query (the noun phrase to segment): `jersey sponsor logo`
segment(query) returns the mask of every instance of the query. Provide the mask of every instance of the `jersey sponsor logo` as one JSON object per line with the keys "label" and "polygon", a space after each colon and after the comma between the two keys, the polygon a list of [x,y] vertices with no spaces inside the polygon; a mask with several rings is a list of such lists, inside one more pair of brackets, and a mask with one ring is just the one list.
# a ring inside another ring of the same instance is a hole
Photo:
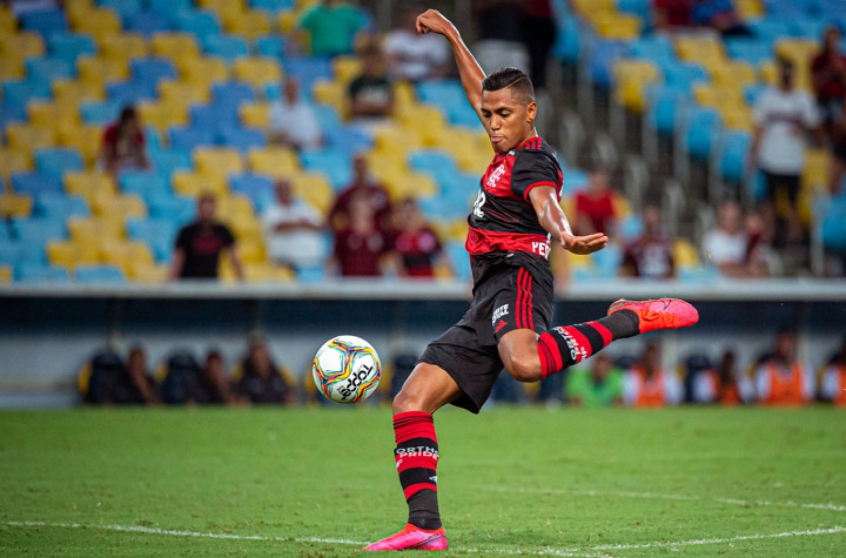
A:
{"label": "jersey sponsor logo", "polygon": [[508,325],[504,320],[501,320],[496,324],[495,329],[495,333],[499,333],[502,329]]}
{"label": "jersey sponsor logo", "polygon": [[491,174],[488,179],[487,186],[491,189],[496,189],[497,186],[500,179],[505,173],[506,169],[504,164],[500,164]]}
{"label": "jersey sponsor logo", "polygon": [[492,317],[492,324],[496,323],[496,321],[500,319],[509,314],[509,304],[504,304],[494,310]]}
{"label": "jersey sponsor logo", "polygon": [[545,259],[548,259],[550,251],[550,245],[545,242],[532,242],[532,252],[541,256]]}
{"label": "jersey sponsor logo", "polygon": [[437,460],[439,456],[438,454],[438,450],[427,446],[414,446],[416,447],[404,448],[396,448],[396,457],[401,460],[402,458],[409,457],[431,457]]}
{"label": "jersey sponsor logo", "polygon": [[570,350],[570,358],[575,362],[580,362],[588,357],[587,351],[583,348],[580,345],[566,330],[560,327],[557,327],[552,330],[562,336]]}

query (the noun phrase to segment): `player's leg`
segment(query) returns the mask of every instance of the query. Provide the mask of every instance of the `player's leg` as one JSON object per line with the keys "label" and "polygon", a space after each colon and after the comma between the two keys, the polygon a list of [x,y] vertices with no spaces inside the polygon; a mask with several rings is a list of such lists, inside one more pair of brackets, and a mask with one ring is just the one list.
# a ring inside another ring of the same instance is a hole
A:
{"label": "player's leg", "polygon": [[393,402],[393,421],[396,443],[395,458],[400,480],[409,509],[408,523],[400,532],[370,545],[364,550],[383,551],[412,549],[431,550],[443,550],[447,548],[447,541],[441,522],[437,498],[437,480],[438,444],[432,415],[436,410],[458,398],[462,393],[454,379],[440,367],[429,363],[419,363],[407,380]]}
{"label": "player's leg", "polygon": [[507,371],[518,381],[528,382],[541,380],[585,359],[598,352],[615,340],[627,338],[651,331],[689,327],[698,321],[698,313],[692,305],[679,299],[660,299],[640,302],[620,300],[611,305],[606,317],[591,322],[554,328],[539,335],[530,329],[517,329],[504,334],[498,342],[498,350]]}

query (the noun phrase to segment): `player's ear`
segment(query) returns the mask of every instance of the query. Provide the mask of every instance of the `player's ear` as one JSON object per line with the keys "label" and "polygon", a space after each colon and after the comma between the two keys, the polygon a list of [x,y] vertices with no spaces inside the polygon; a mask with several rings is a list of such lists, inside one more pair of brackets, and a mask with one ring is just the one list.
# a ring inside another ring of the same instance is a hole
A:
{"label": "player's ear", "polygon": [[532,101],[527,105],[526,110],[527,114],[526,118],[528,123],[533,124],[535,119],[537,115],[537,103],[534,101]]}

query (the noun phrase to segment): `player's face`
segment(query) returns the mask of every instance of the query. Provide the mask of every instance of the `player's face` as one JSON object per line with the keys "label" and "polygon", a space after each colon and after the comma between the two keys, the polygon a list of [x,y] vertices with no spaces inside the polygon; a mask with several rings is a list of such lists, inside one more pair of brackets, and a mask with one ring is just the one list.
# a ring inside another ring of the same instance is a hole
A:
{"label": "player's face", "polygon": [[534,135],[534,121],[538,107],[534,101],[527,103],[522,99],[514,95],[512,88],[504,88],[496,91],[483,91],[481,106],[481,111],[483,122],[491,140],[492,146],[497,153],[505,153],[517,147]]}

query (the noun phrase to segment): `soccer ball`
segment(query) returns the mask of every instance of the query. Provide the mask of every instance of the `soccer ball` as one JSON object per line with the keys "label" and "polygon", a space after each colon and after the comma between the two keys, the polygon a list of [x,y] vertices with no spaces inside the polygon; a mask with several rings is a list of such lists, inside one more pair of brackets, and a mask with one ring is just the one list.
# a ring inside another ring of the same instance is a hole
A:
{"label": "soccer ball", "polygon": [[342,335],[329,340],[319,349],[314,359],[312,371],[316,387],[327,398],[337,403],[353,403],[366,399],[377,389],[381,376],[381,363],[375,350],[366,340],[350,335]]}

